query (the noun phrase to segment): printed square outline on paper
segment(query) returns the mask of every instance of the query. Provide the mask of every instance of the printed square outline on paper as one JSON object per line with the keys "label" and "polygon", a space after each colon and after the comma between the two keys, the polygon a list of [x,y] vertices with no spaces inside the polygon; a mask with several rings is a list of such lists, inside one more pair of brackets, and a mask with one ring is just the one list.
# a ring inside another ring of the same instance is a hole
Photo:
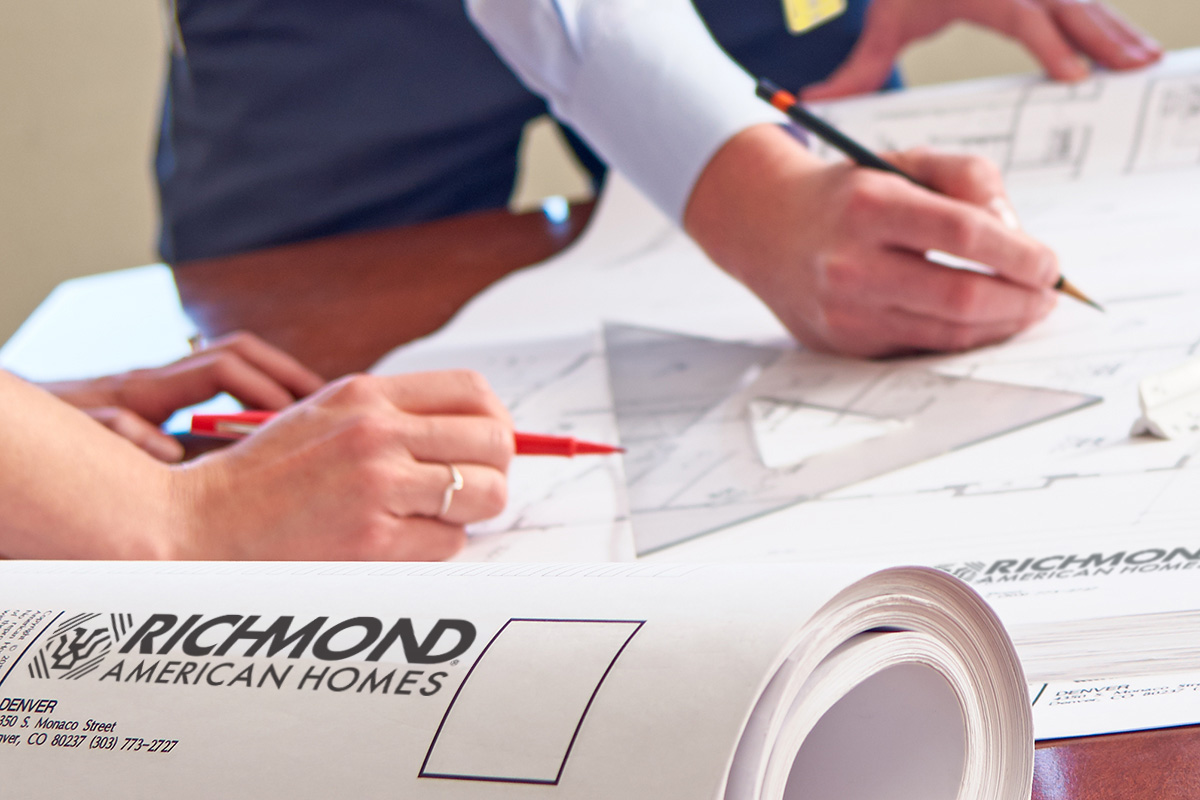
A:
{"label": "printed square outline on paper", "polygon": [[[646,620],[509,618],[487,644],[456,691],[439,724],[417,777],[458,780],[547,785],[557,785],[591,706],[614,665]],[[538,696],[524,696],[505,691],[502,701],[515,711],[533,705],[541,710],[533,715],[547,716],[546,708],[557,708],[543,690],[556,691],[569,702],[565,713],[553,712],[561,737],[537,743],[539,747],[505,756],[501,751],[512,742],[547,733],[542,725],[528,730],[504,727],[502,732],[496,720],[474,729],[472,703],[481,703],[479,712],[492,711],[494,692],[472,699],[472,692],[487,692],[486,686],[498,682],[502,687],[512,675],[520,674],[527,686],[538,686]],[[528,626],[562,629],[571,625],[570,636],[583,638],[584,647],[591,646],[590,660],[582,663],[577,646],[581,641],[566,642],[539,664],[541,671],[530,674],[531,661],[524,650],[512,650],[533,635],[555,635],[554,631],[538,632]],[[586,633],[582,626],[593,626],[597,634]],[[489,741],[500,746],[480,747]],[[539,764],[517,765],[522,760]]]}

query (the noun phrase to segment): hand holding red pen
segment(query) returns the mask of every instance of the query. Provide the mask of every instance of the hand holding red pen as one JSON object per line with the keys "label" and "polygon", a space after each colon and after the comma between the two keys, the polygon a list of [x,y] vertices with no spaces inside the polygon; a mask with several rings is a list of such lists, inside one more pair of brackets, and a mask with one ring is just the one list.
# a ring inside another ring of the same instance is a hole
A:
{"label": "hand holding red pen", "polygon": [[383,377],[355,375],[332,383],[309,398],[285,410],[253,437],[179,468],[195,513],[183,515],[187,523],[176,557],[209,557],[216,551],[222,558],[436,560],[454,554],[465,541],[464,525],[496,515],[503,509],[507,495],[506,470],[514,449],[512,425],[505,408],[479,375],[462,370]]}

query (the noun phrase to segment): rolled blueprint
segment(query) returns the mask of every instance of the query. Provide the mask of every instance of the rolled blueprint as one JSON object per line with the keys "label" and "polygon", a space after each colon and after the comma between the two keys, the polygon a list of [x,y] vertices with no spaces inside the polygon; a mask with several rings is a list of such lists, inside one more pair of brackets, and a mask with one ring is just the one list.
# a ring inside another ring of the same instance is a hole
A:
{"label": "rolled blueprint", "polygon": [[1025,682],[1010,641],[989,607],[958,579],[930,569],[787,565],[508,565],[180,564],[0,562],[0,784],[3,796],[31,800],[79,795],[131,798],[513,798],[613,798],[873,800],[1024,800],[1032,780],[1032,724]]}

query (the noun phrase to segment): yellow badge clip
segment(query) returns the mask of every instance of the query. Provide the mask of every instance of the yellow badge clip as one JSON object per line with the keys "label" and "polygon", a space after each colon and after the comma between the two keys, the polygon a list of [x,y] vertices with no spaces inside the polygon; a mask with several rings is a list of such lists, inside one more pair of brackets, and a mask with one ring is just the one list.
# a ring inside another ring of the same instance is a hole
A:
{"label": "yellow badge clip", "polygon": [[783,0],[783,5],[788,28],[792,34],[801,34],[827,22],[843,13],[846,8],[846,0]]}

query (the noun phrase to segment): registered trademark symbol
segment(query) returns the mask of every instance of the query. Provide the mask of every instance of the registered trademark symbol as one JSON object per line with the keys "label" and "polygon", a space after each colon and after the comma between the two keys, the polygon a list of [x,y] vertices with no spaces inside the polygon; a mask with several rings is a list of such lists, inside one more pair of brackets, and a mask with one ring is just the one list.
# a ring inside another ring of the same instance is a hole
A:
{"label": "registered trademark symbol", "polygon": [[450,662],[452,666],[453,665],[457,665],[459,663],[459,659],[455,659]]}

